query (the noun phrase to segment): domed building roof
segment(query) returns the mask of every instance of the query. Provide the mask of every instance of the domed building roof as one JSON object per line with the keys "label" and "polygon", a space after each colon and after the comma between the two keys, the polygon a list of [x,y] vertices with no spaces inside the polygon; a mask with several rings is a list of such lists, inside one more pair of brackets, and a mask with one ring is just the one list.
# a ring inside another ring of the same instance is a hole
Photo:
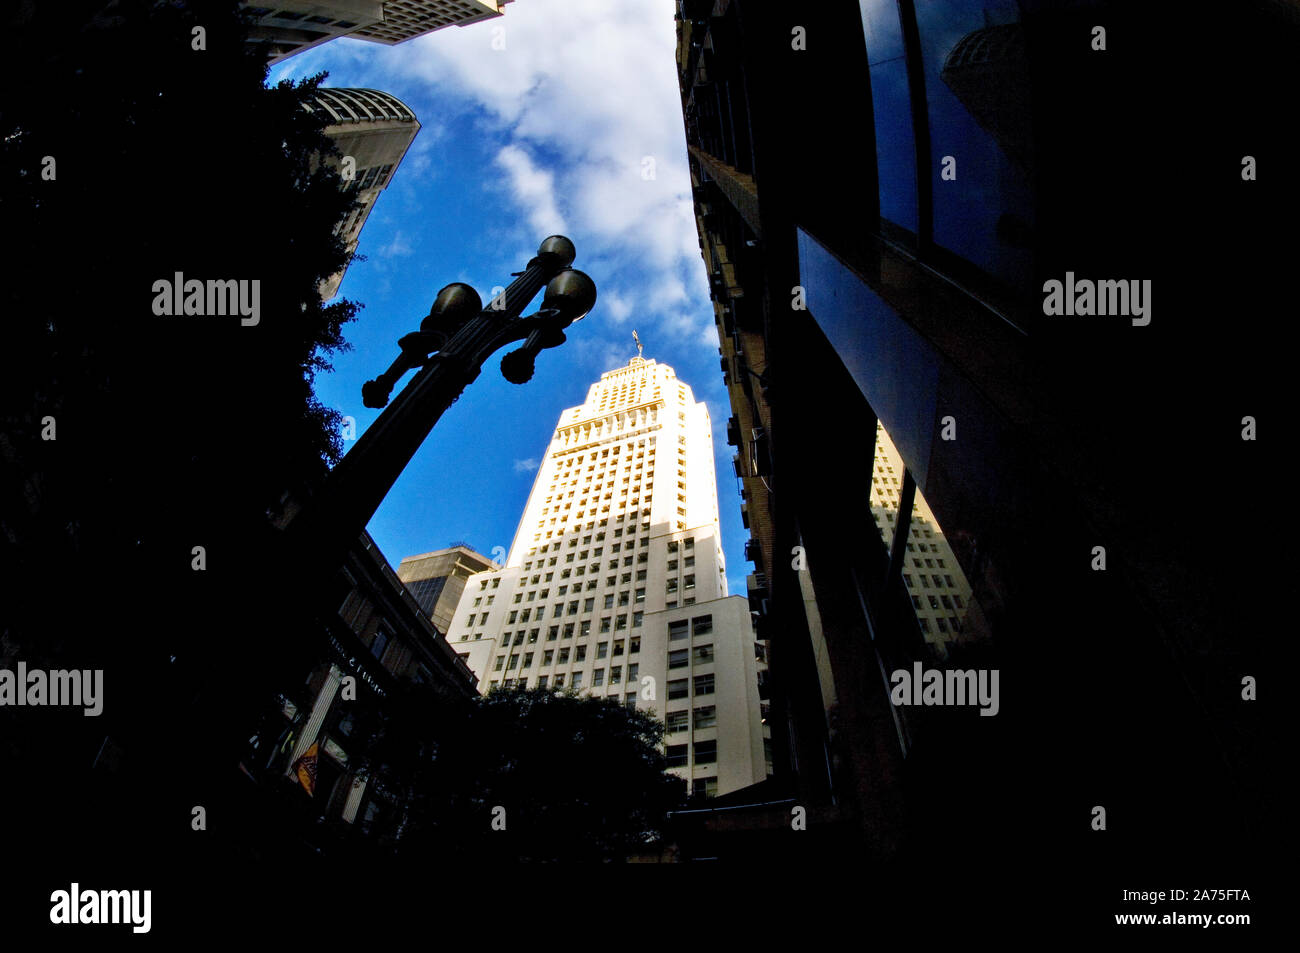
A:
{"label": "domed building roof", "polygon": [[383,120],[413,122],[416,118],[412,110],[391,94],[373,89],[340,89],[330,88],[318,90],[310,108],[319,107],[329,115],[334,123],[345,123]]}

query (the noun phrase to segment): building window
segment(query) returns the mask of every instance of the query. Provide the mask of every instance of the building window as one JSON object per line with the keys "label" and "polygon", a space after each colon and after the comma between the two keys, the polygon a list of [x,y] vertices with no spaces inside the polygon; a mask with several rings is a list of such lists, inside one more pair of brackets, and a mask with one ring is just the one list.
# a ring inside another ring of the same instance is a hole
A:
{"label": "building window", "polygon": [[601,687],[604,683],[605,669],[598,669],[594,671],[593,676],[592,687]]}
{"label": "building window", "polygon": [[622,666],[612,666],[610,669],[610,681],[611,685],[620,683],[622,672]]}
{"label": "building window", "polygon": [[567,664],[570,659],[570,650],[567,646],[559,650],[558,661],[559,664]]}
{"label": "building window", "polygon": [[712,674],[695,676],[694,681],[694,694],[697,696],[710,694],[714,694],[714,677]]}
{"label": "building window", "polygon": [[668,699],[671,700],[689,697],[689,679],[668,680]]}
{"label": "building window", "polygon": [[672,734],[689,730],[689,711],[683,709],[682,711],[670,712],[666,715],[665,724],[665,730],[667,734]]}
{"label": "building window", "polygon": [[694,708],[694,728],[698,729],[712,727],[716,726],[716,707],[711,705],[709,706],[702,706]]}
{"label": "building window", "polygon": [[679,745],[667,745],[666,752],[667,757],[666,762],[667,767],[685,767],[688,763],[688,745],[683,744]]}
{"label": "building window", "polygon": [[670,652],[668,658],[668,668],[671,669],[685,667],[689,665],[689,649],[682,649]]}
{"label": "building window", "polygon": [[571,678],[570,687],[575,690],[582,688],[583,672],[573,672]]}
{"label": "building window", "polygon": [[711,643],[708,645],[698,646],[694,647],[694,660],[696,664],[706,664],[714,661],[713,647]]}
{"label": "building window", "polygon": [[517,668],[519,659],[519,654],[515,653],[510,655],[506,670],[514,670]]}
{"label": "building window", "polygon": [[503,655],[497,657],[494,667],[494,671],[501,671],[503,668],[505,660],[505,656]]}
{"label": "building window", "polygon": [[717,762],[717,740],[709,740],[707,741],[698,741],[694,743],[694,759],[696,764],[712,764]]}
{"label": "building window", "polygon": [[717,793],[717,777],[707,777],[703,778],[694,778],[692,792],[695,797],[710,798],[715,797]]}
{"label": "building window", "polygon": [[712,619],[711,614],[693,618],[692,623],[695,637],[713,632],[712,631]]}

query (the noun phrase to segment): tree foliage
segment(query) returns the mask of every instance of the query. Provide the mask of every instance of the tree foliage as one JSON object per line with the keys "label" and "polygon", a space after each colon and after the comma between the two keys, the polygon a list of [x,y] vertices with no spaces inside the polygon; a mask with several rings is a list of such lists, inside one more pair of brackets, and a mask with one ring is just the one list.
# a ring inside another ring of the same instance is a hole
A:
{"label": "tree foliage", "polygon": [[666,762],[660,747],[664,726],[650,714],[615,701],[548,689],[493,691],[477,700],[465,719],[440,734],[412,790],[410,821],[399,850],[406,858],[462,856],[482,861],[585,861],[620,860],[650,843],[661,832],[666,812],[682,803],[685,783],[665,772]]}
{"label": "tree foliage", "polygon": [[[130,763],[171,772],[198,731],[215,760],[225,732],[245,731],[212,702],[262,690],[245,679],[264,639],[267,602],[279,598],[264,550],[265,510],[284,490],[314,480],[339,453],[338,413],[314,400],[311,379],[345,343],[341,332],[358,308],[348,301],[321,302],[317,286],[346,263],[347,249],[333,231],[354,202],[319,156],[331,149],[321,118],[300,108],[323,77],[267,89],[265,63],[244,45],[245,25],[232,3],[75,2],[9,5],[0,16],[0,216],[12,241],[0,262],[4,341],[0,349],[0,564],[6,591],[0,610],[0,663],[20,656],[32,666],[104,668],[110,703],[101,719],[80,719],[56,740],[30,718],[6,752],[6,771],[35,779],[23,793],[56,809],[78,790],[106,734],[131,753]],[[186,279],[260,282],[259,321],[246,326],[239,315],[155,315],[155,281]],[[195,546],[206,552],[206,571],[194,571]],[[273,637],[286,644],[293,633],[282,627]]]}

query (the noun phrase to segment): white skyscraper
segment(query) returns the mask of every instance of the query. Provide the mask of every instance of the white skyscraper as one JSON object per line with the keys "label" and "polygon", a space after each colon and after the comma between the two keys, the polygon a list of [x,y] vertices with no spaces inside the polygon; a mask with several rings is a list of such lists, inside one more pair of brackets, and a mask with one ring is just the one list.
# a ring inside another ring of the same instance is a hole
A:
{"label": "white skyscraper", "polygon": [[633,704],[666,721],[669,764],[697,793],[722,794],[764,780],[768,770],[758,686],[762,649],[755,641],[747,599],[728,595],[720,536],[711,426],[708,413],[669,367],[638,357],[592,384],[584,405],[563,411],[540,469],[504,568],[470,577],[447,636],[478,677],[482,692],[498,687],[567,687]]}

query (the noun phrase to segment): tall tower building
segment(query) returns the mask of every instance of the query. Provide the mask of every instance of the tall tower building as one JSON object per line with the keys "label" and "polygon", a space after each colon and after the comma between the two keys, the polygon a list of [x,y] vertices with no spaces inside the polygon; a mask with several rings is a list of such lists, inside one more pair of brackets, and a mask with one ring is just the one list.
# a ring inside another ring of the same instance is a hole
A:
{"label": "tall tower building", "polygon": [[[906,554],[901,554],[902,577],[916,614],[920,630],[939,658],[947,658],[950,645],[987,637],[987,626],[977,603],[972,599],[971,587],[955,556],[954,552],[923,493],[918,488],[914,495],[910,520],[906,530]],[[886,548],[892,546],[898,522],[905,462],[882,424],[878,420],[870,497],[871,509]]]}
{"label": "tall tower building", "polygon": [[440,632],[446,633],[470,576],[496,567],[493,562],[462,543],[457,543],[448,548],[403,558],[397,569],[397,576],[405,584],[420,606]]}
{"label": "tall tower building", "polygon": [[262,47],[272,66],[297,53],[344,35],[387,45],[394,45],[449,26],[461,26],[502,15],[509,0],[333,0],[281,0],[272,7],[254,5],[245,1],[240,4],[253,18],[248,41]]}
{"label": "tall tower building", "polygon": [[669,367],[638,356],[594,382],[583,405],[564,410],[546,452],[504,568],[470,578],[448,631],[448,640],[478,676],[480,691],[519,687],[573,688],[642,708],[666,722],[669,765],[697,795],[723,794],[765,779],[768,757],[758,681],[764,653],[755,636],[747,598],[728,595],[720,536],[711,425],[707,409]]}
{"label": "tall tower building", "polygon": [[[353,177],[344,183],[345,190],[355,191],[359,205],[336,228],[350,253],[356,251],[361,231],[381,192],[386,188],[421,127],[412,110],[391,94],[376,90],[322,88],[305,108],[311,111],[322,111],[329,122],[323,132],[335,143],[341,157],[352,157]],[[324,281],[321,290],[322,298],[327,300],[335,295],[345,273],[346,268]]]}

